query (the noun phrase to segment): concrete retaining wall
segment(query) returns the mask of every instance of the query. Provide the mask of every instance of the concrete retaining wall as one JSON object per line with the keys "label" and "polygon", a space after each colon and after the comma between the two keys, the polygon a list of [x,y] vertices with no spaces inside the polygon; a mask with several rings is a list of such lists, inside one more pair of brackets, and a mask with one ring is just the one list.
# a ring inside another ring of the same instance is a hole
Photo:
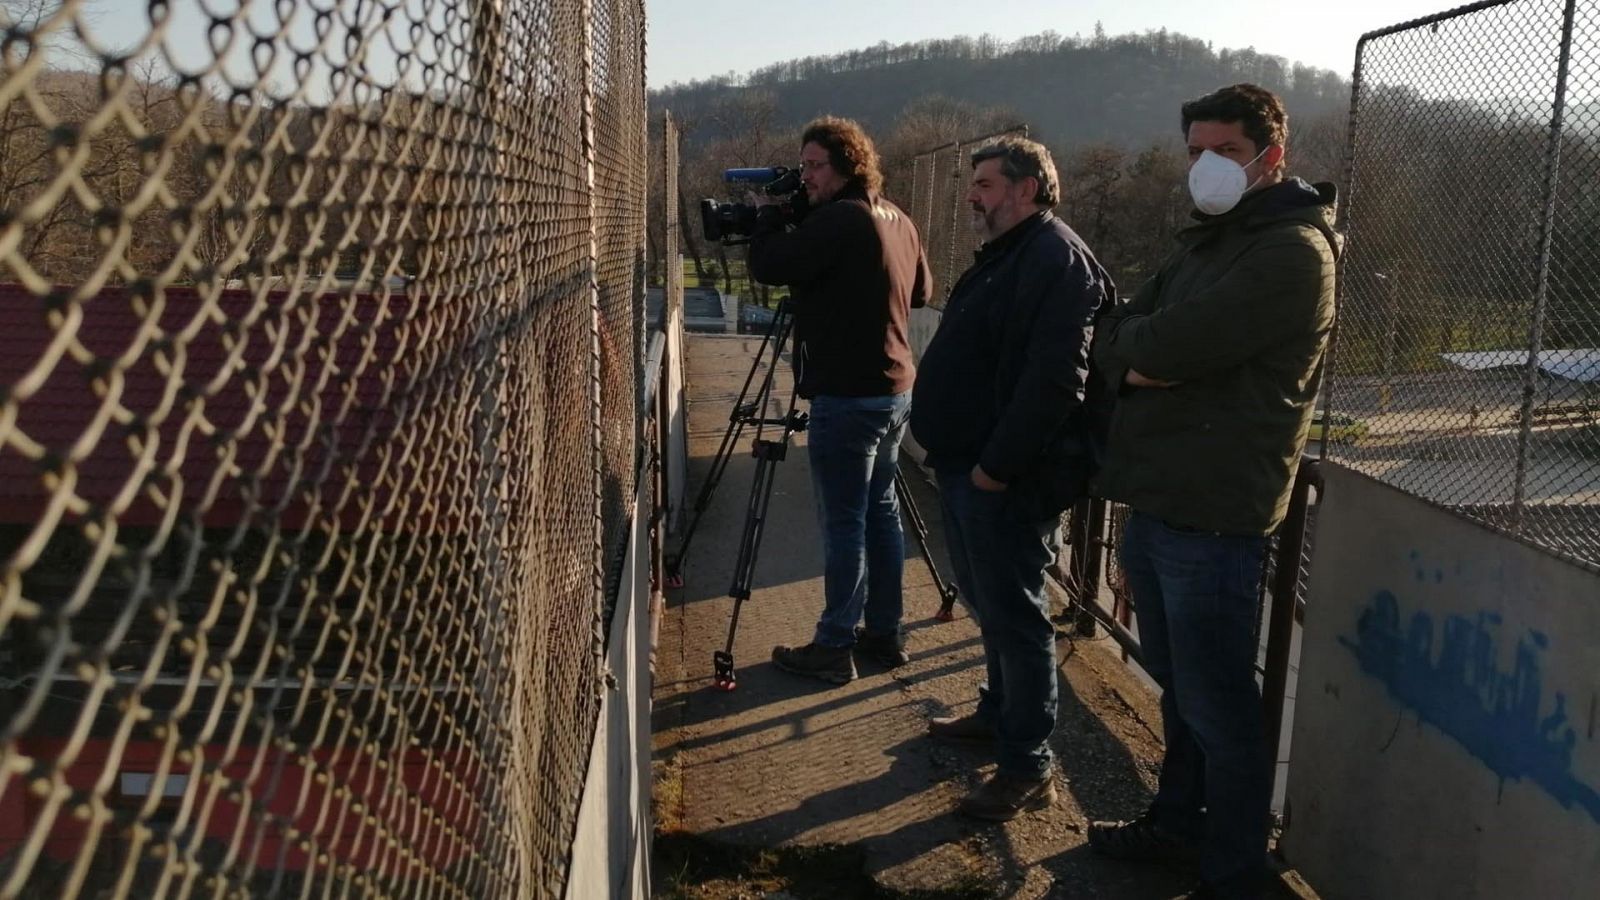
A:
{"label": "concrete retaining wall", "polygon": [[619,599],[610,624],[610,641],[605,660],[606,688],[594,738],[572,852],[572,866],[565,895],[576,900],[591,898],[648,898],[650,891],[650,726],[649,605],[651,594],[649,557],[650,485],[643,485],[635,513],[635,525],[624,569]]}
{"label": "concrete retaining wall", "polygon": [[1311,576],[1293,735],[1284,855],[1326,900],[1409,897],[1594,897],[1600,859],[1600,575],[1522,544],[1342,467],[1328,466]]}

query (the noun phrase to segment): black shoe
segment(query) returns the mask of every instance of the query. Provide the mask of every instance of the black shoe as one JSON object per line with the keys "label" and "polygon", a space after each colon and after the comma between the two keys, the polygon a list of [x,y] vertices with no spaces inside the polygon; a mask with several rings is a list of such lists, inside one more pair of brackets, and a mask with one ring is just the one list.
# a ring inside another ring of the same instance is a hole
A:
{"label": "black shoe", "polygon": [[1087,834],[1089,846],[1098,854],[1109,858],[1130,861],[1149,861],[1191,864],[1198,860],[1199,848],[1195,841],[1184,835],[1158,823],[1148,813],[1131,821],[1098,821],[1091,823]]}
{"label": "black shoe", "polygon": [[904,647],[904,639],[900,634],[885,635],[873,634],[859,627],[855,630],[857,640],[854,649],[869,659],[887,668],[892,669],[907,663],[910,658]]}
{"label": "black shoe", "polygon": [[797,648],[777,646],[772,653],[773,662],[779,668],[794,674],[817,678],[835,684],[845,684],[854,680],[857,676],[850,647],[834,648],[811,643]]}

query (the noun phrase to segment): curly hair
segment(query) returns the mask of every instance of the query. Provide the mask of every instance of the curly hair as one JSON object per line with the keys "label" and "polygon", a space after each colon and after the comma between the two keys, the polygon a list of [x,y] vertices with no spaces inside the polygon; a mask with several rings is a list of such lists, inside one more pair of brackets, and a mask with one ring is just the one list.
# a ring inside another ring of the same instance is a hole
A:
{"label": "curly hair", "polygon": [[813,121],[806,126],[800,142],[801,148],[810,143],[816,143],[828,152],[830,165],[853,184],[871,193],[881,192],[883,182],[879,156],[872,141],[858,123],[853,120],[830,116],[826,116]]}
{"label": "curly hair", "polygon": [[1191,124],[1196,121],[1240,123],[1244,132],[1260,151],[1271,145],[1285,146],[1288,138],[1288,116],[1282,101],[1277,95],[1250,82],[1228,86],[1183,104],[1181,109],[1183,134],[1187,137]]}

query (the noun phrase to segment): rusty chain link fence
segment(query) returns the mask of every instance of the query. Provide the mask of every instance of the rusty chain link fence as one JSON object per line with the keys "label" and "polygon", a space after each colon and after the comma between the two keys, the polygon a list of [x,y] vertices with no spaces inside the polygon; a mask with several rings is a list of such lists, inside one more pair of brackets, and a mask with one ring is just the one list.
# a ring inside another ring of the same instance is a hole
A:
{"label": "rusty chain link fence", "polygon": [[1485,2],[1368,35],[1360,43],[1350,123],[1350,154],[1343,215],[1349,242],[1342,269],[1340,317],[1328,393],[1325,456],[1438,504],[1578,561],[1600,566],[1600,4],[1570,0]]}
{"label": "rusty chain link fence", "polygon": [[0,794],[0,896],[548,896],[562,893],[600,697],[603,611],[629,531],[639,440],[645,161],[644,12],[641,0],[288,0],[227,3],[0,0]]}
{"label": "rusty chain link fence", "polygon": [[1028,130],[1024,124],[988,135],[954,142],[924,151],[914,156],[911,165],[911,195],[908,210],[920,231],[932,273],[936,291],[932,306],[942,308],[956,281],[969,266],[980,241],[969,223],[970,208],[966,201],[970,180],[970,154],[1004,136],[1028,137]]}

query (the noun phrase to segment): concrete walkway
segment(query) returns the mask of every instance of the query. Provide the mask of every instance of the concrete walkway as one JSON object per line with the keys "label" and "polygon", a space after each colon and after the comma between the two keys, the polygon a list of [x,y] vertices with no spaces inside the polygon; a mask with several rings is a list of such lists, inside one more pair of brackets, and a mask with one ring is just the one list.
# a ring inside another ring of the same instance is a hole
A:
{"label": "concrete walkway", "polygon": [[[800,448],[779,466],[752,598],[744,604],[735,646],[738,686],[732,693],[712,689],[712,654],[726,639],[733,602],[727,597],[754,470],[747,432],[701,525],[685,569],[686,587],[669,593],[658,653],[655,695],[658,828],[742,846],[850,844],[862,849],[867,873],[883,889],[959,896],[1157,898],[1182,894],[1194,875],[1102,861],[1083,845],[1088,820],[1135,816],[1149,800],[1159,751],[1159,714],[1155,699],[1121,662],[1110,642],[1059,639],[1063,690],[1055,742],[1062,799],[1055,807],[1002,826],[974,823],[951,814],[955,802],[993,769],[987,752],[944,746],[923,736],[927,717],[972,709],[983,670],[978,630],[962,613],[950,624],[933,620],[939,597],[910,534],[905,579],[911,663],[891,673],[862,660],[858,681],[839,688],[781,672],[769,662],[774,644],[807,642],[822,604],[821,553],[805,452]],[[717,447],[760,337],[692,337],[688,344],[691,501]],[[948,573],[933,490],[910,466],[938,564]],[[788,399],[788,379],[774,395]]]}

